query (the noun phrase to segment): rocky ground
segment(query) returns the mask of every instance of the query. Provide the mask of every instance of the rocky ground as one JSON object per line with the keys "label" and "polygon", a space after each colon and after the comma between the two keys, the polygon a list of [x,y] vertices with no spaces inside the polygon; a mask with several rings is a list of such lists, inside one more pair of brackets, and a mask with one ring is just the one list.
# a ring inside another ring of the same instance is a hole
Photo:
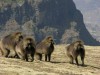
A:
{"label": "rocky ground", "polygon": [[[100,75],[100,46],[85,46],[86,52],[85,63],[85,67],[69,64],[68,60],[69,62],[69,60],[67,56],[66,57],[65,45],[56,45],[55,47],[55,51],[53,52],[51,62],[45,62],[43,58],[43,61],[40,61],[36,60],[33,62],[26,62],[22,60],[19,59],[9,58],[0,57],[0,75]],[[81,63],[81,61],[78,62]]]}

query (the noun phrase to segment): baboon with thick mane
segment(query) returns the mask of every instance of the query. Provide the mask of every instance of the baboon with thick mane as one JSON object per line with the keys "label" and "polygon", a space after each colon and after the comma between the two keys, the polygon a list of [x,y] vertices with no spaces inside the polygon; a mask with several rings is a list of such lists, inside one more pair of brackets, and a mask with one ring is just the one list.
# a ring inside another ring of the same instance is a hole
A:
{"label": "baboon with thick mane", "polygon": [[67,56],[70,58],[70,62],[72,65],[75,59],[77,65],[79,65],[78,60],[77,56],[78,58],[78,55],[80,55],[82,63],[82,67],[84,65],[85,51],[84,47],[83,43],[84,45],[83,41],[79,40],[79,41],[74,42],[68,46],[66,48],[67,52]]}
{"label": "baboon with thick mane", "polygon": [[16,56],[15,47],[17,43],[23,39],[23,36],[21,32],[14,32],[16,33],[12,33],[8,35],[1,39],[0,43],[0,47],[2,55],[2,56],[7,57],[15,57]]}
{"label": "baboon with thick mane", "polygon": [[36,47],[35,40],[33,38],[29,37],[26,37],[16,45],[16,52],[20,59],[28,61],[33,61],[34,60],[35,48]]}
{"label": "baboon with thick mane", "polygon": [[47,37],[42,41],[38,44],[37,43],[36,50],[36,55],[40,56],[39,57],[39,60],[42,60],[42,54],[45,54],[45,61],[48,61],[46,60],[50,61],[51,59],[51,55],[54,50],[54,42],[52,37],[50,36]]}

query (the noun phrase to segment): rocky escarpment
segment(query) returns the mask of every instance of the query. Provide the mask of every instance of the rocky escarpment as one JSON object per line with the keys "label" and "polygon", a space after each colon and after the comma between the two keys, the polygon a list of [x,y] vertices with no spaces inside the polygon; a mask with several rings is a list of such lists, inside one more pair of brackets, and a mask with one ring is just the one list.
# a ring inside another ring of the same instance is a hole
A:
{"label": "rocky escarpment", "polygon": [[[60,38],[61,40],[63,33],[64,35],[65,30],[70,28],[71,27],[70,23],[74,21],[75,22],[77,23],[75,28],[79,33],[79,38],[83,40],[86,43],[84,44],[93,45],[99,45],[99,41],[98,43],[90,34],[86,28],[84,23],[83,20],[83,16],[79,10],[77,10],[77,9],[73,1],[74,0],[25,0],[23,4],[21,5],[20,5],[15,1],[17,0],[12,0],[12,3],[5,6],[1,9],[0,14],[0,25],[5,25],[7,21],[11,18],[14,18],[19,25],[23,25],[26,22],[32,20],[36,25],[39,30],[41,29],[45,29],[45,30],[49,28],[52,28],[50,29],[55,30],[55,28],[57,32],[53,34],[55,38],[57,43],[60,43]],[[36,34],[37,39],[40,39],[41,36],[40,36]]]}

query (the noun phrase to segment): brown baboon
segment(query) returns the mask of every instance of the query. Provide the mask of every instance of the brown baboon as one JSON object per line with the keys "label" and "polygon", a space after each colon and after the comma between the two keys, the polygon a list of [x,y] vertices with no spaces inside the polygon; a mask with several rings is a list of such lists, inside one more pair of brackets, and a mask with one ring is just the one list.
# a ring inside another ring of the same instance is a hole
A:
{"label": "brown baboon", "polygon": [[16,56],[15,47],[17,43],[23,39],[23,36],[21,32],[17,32],[10,34],[1,39],[0,44],[1,46],[0,47],[2,55],[2,56],[7,57],[15,57]]}
{"label": "brown baboon", "polygon": [[45,54],[45,61],[48,61],[46,60],[50,61],[51,59],[51,55],[54,50],[54,42],[52,37],[50,36],[48,37],[46,37],[43,41],[38,44],[37,43],[36,50],[36,55],[40,56],[39,57],[39,60],[42,60],[42,54]]}
{"label": "brown baboon", "polygon": [[79,65],[78,61],[78,57],[77,59],[78,55],[80,55],[82,63],[82,65],[84,65],[85,51],[84,47],[83,42],[79,40],[79,41],[74,42],[68,46],[66,48],[68,57],[70,58],[70,62],[72,65],[75,59],[77,65]]}
{"label": "brown baboon", "polygon": [[15,50],[16,48],[16,53],[17,53],[20,59],[28,61],[33,61],[34,60],[35,46],[35,42],[31,37],[27,37],[25,38],[17,44]]}

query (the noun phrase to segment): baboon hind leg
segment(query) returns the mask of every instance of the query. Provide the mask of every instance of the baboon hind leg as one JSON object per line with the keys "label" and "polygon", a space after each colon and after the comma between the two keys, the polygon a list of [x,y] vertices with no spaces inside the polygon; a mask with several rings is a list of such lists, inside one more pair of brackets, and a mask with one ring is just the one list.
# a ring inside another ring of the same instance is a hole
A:
{"label": "baboon hind leg", "polygon": [[42,54],[36,53],[36,59],[41,61],[42,59]]}
{"label": "baboon hind leg", "polygon": [[17,52],[14,58],[20,59],[18,55],[17,56]]}
{"label": "baboon hind leg", "polygon": [[73,61],[73,57],[70,55],[68,56],[70,60],[70,64],[71,64],[75,63]]}
{"label": "baboon hind leg", "polygon": [[19,51],[17,54],[20,59],[25,60],[25,58],[24,54],[20,53]]}
{"label": "baboon hind leg", "polygon": [[42,54],[37,54],[38,56],[38,60],[40,60],[41,62],[42,58]]}
{"label": "baboon hind leg", "polygon": [[15,50],[10,50],[10,52],[8,56],[9,58],[13,58],[17,55],[16,54]]}
{"label": "baboon hind leg", "polygon": [[1,51],[3,57],[8,57],[8,56],[10,52],[9,50],[3,49]]}

